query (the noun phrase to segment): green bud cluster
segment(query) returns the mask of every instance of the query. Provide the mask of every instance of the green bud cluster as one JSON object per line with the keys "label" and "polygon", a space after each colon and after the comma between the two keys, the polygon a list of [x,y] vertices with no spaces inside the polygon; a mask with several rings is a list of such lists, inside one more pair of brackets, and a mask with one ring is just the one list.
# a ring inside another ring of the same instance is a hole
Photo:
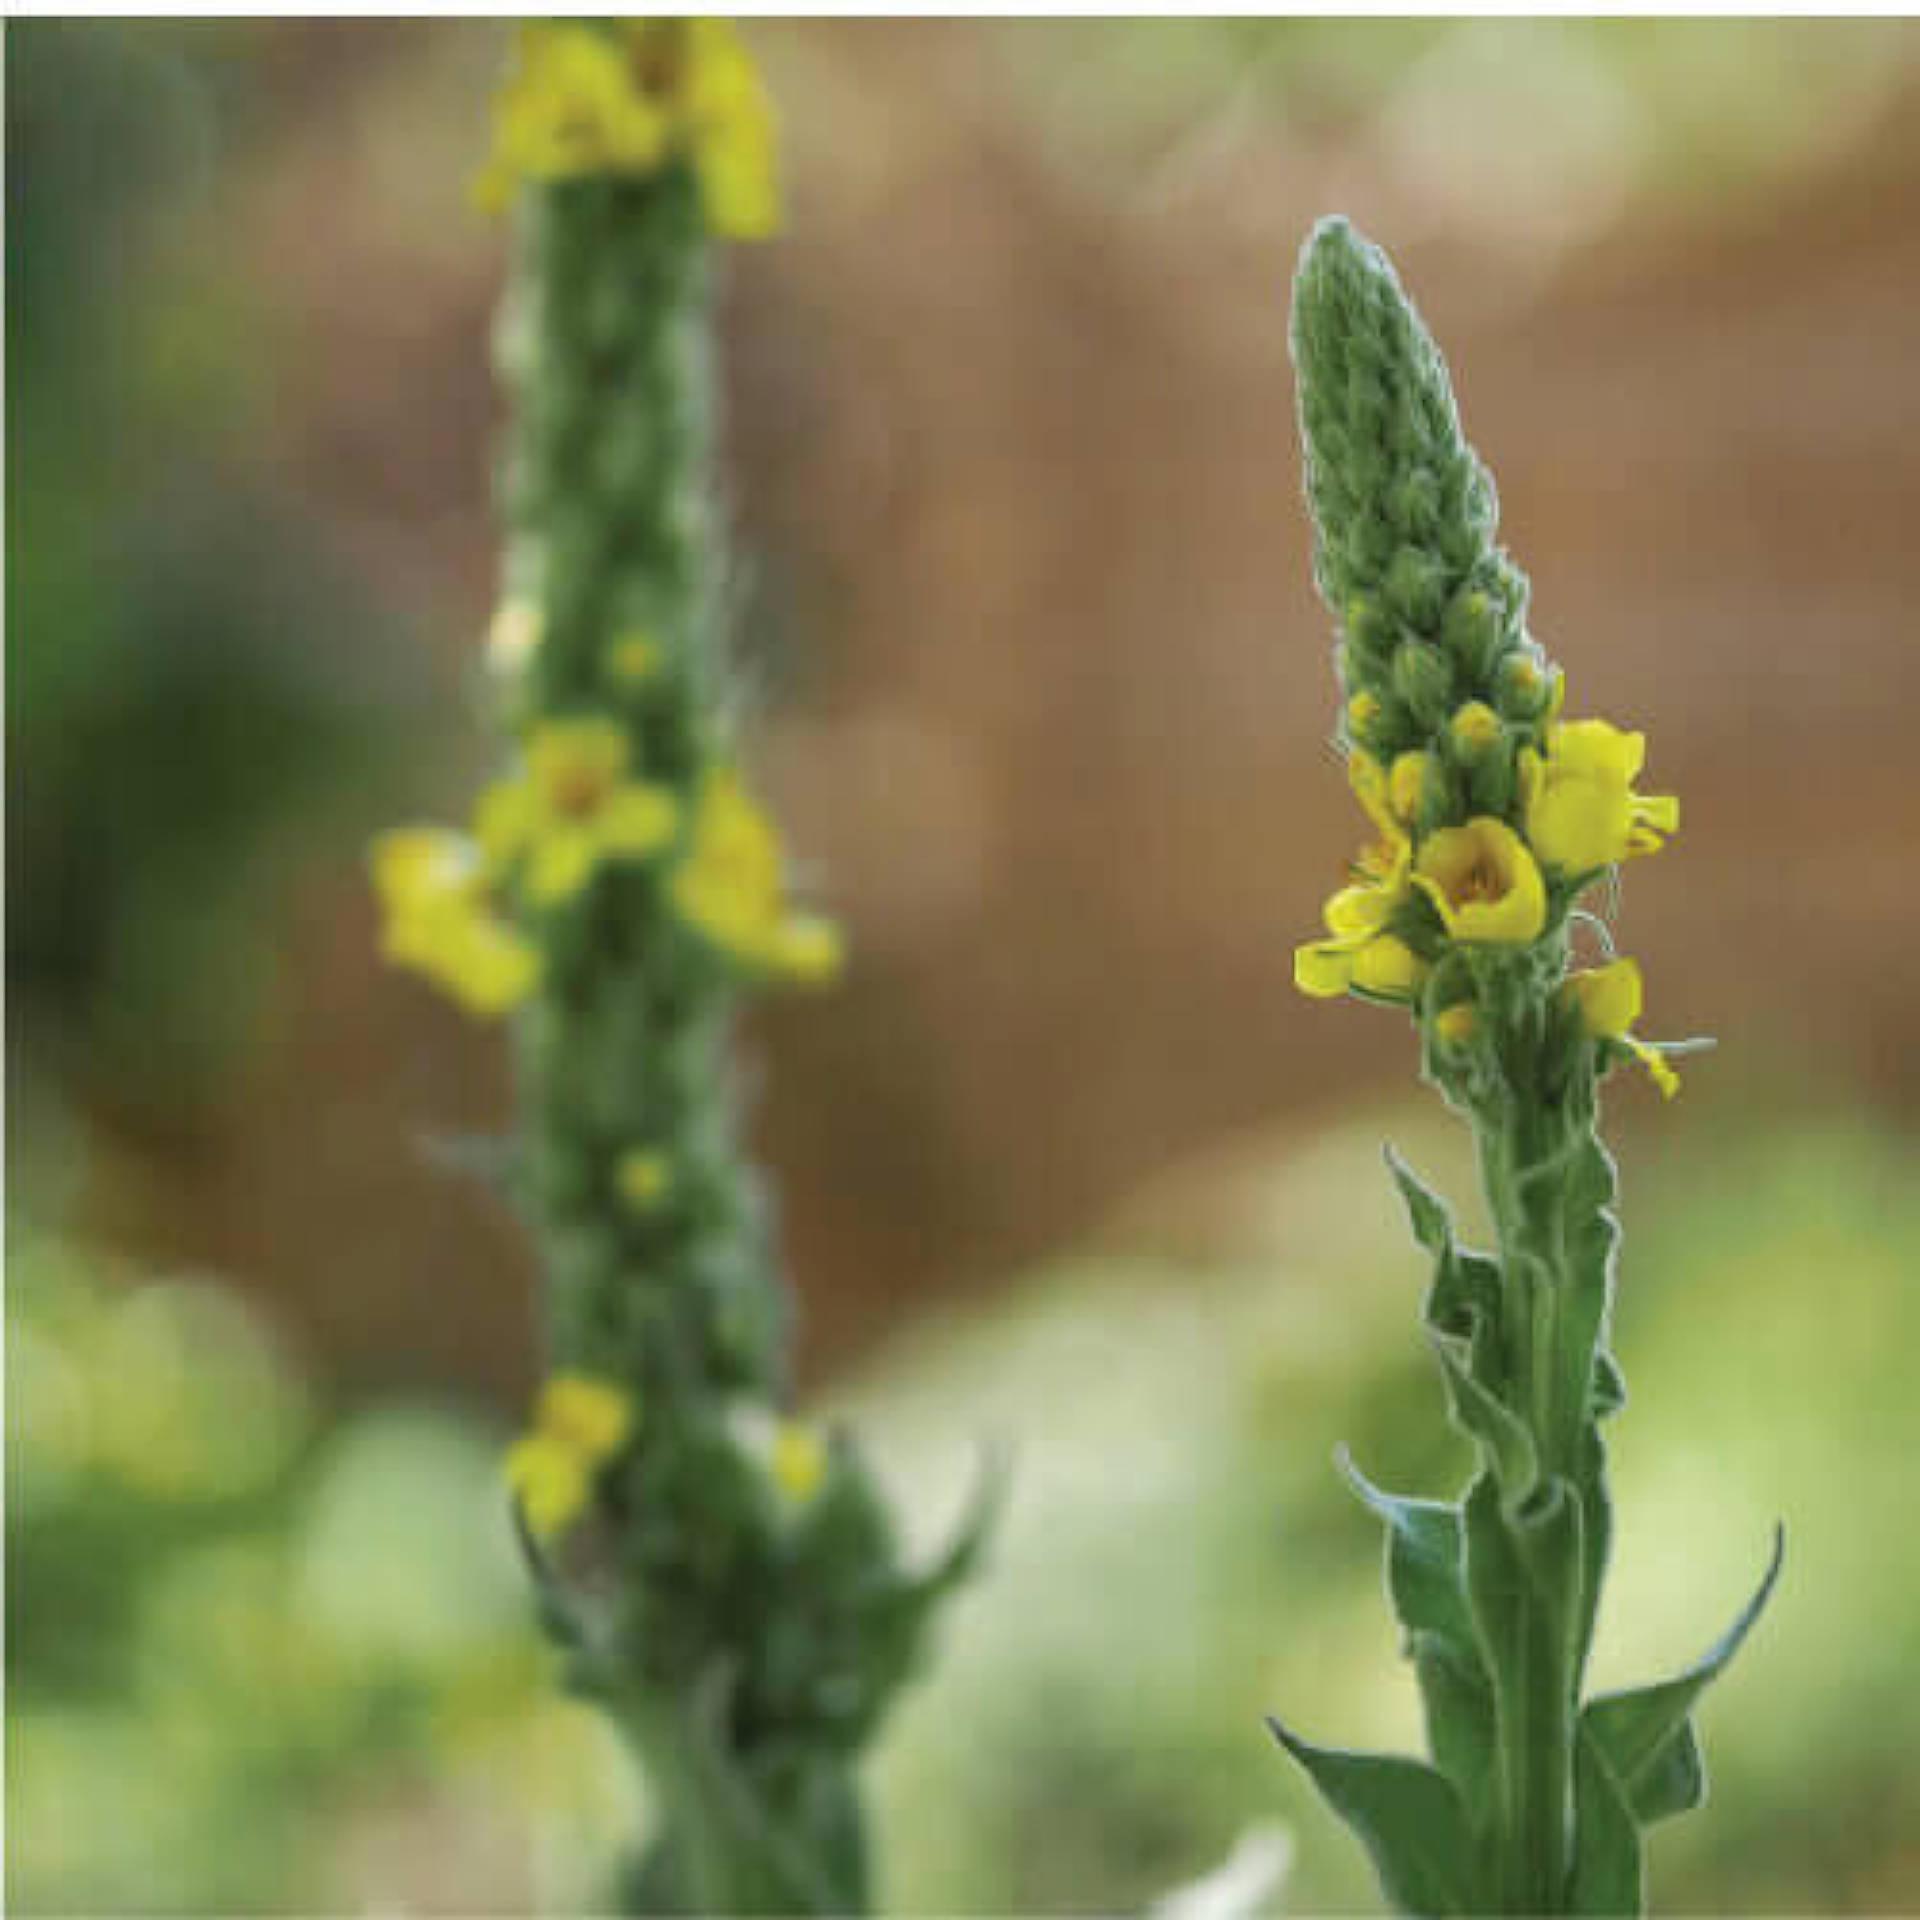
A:
{"label": "green bud cluster", "polygon": [[[1473,752],[1478,790],[1461,785],[1457,801],[1504,814],[1511,804],[1511,761],[1517,747],[1536,740],[1551,694],[1552,670],[1526,631],[1527,579],[1495,542],[1498,516],[1494,483],[1463,435],[1444,361],[1383,254],[1337,218],[1318,225],[1302,253],[1291,324],[1308,498],[1315,524],[1315,579],[1340,628],[1336,660],[1348,711],[1347,739],[1386,763],[1407,750],[1434,750],[1459,773],[1468,758],[1448,731],[1448,720],[1465,704],[1479,702],[1505,722],[1506,736]],[[1505,777],[1487,770],[1496,758],[1506,761]]]}
{"label": "green bud cluster", "polygon": [[[661,862],[606,866],[583,896],[543,924],[544,978],[518,1024],[522,1138],[515,1189],[544,1255],[548,1342],[556,1369],[616,1385],[633,1407],[633,1439],[600,1477],[594,1527],[576,1530],[551,1556],[529,1543],[543,1614],[576,1688],[606,1706],[646,1764],[662,1820],[629,1894],[637,1910],[794,1913],[859,1911],[869,1897],[855,1763],[918,1654],[932,1607],[973,1558],[979,1518],[932,1571],[908,1569],[867,1468],[840,1435],[800,1496],[788,1498],[742,1435],[776,1417],[788,1391],[789,1312],[759,1187],[741,1152],[730,1061],[733,1012],[746,977],[673,911]],[[622,723],[635,767],[694,811],[702,773],[727,752],[723,721],[736,695],[725,653],[725,575],[714,489],[709,241],[691,169],[676,163],[647,178],[582,177],[525,192],[497,347],[513,405],[501,485],[507,601],[534,611],[539,633],[504,703],[517,730],[598,715]],[[639,1144],[669,1173],[647,1205],[620,1191],[621,1157]],[[658,663],[640,678],[617,671],[618,643],[644,633]]]}

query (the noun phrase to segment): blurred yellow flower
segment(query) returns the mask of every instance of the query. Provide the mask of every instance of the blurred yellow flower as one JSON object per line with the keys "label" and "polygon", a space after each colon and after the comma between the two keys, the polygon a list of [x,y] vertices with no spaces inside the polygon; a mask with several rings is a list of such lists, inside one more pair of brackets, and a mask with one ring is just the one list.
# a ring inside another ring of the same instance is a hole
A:
{"label": "blurred yellow flower", "polygon": [[1521,757],[1522,797],[1528,837],[1541,860],[1568,873],[1587,873],[1634,855],[1656,852],[1679,825],[1679,803],[1673,796],[1642,796],[1632,790],[1645,758],[1645,736],[1619,730],[1600,719],[1558,724],[1549,732],[1545,757],[1530,751]]}
{"label": "blurred yellow flower", "polygon": [[1527,847],[1506,823],[1482,815],[1459,827],[1441,829],[1422,842],[1415,864],[1414,881],[1433,902],[1449,935],[1464,942],[1523,945],[1535,940],[1545,928],[1546,891],[1539,868]]}
{"label": "blurred yellow flower", "polygon": [[838,930],[820,916],[790,910],[786,897],[780,845],[772,822],[746,791],[736,771],[722,765],[709,770],[702,781],[693,820],[688,851],[672,877],[672,898],[682,918],[716,945],[745,963],[814,984],[828,981],[838,973],[844,952]]}
{"label": "blurred yellow flower", "polygon": [[827,1446],[817,1427],[794,1419],[780,1419],[773,1434],[768,1470],[776,1487],[791,1506],[800,1507],[812,1500],[825,1481],[829,1457]]}
{"label": "blurred yellow flower", "polygon": [[476,195],[485,209],[500,210],[521,181],[548,182],[598,172],[648,172],[658,166],[668,151],[670,120],[661,103],[642,88],[621,38],[590,25],[549,22],[524,23],[517,31],[512,68],[495,104],[493,148],[488,165],[476,185]]}
{"label": "blurred yellow flower", "polygon": [[663,1152],[651,1149],[633,1149],[622,1155],[615,1168],[615,1182],[622,1199],[638,1212],[647,1212],[664,1197],[672,1183],[671,1162]]}
{"label": "blurred yellow flower", "polygon": [[629,686],[640,685],[653,678],[658,672],[664,658],[659,642],[645,632],[632,632],[614,641],[607,651],[606,664],[608,675],[618,683]]}
{"label": "blurred yellow flower", "polygon": [[566,1530],[587,1506],[596,1473],[625,1446],[635,1426],[634,1405],[627,1391],[609,1382],[581,1374],[559,1373],[546,1382],[537,1401],[532,1429],[511,1448],[506,1461],[506,1479],[529,1529],[539,1538],[548,1541]]}
{"label": "blurred yellow flower", "polygon": [[1572,974],[1562,988],[1565,998],[1578,1012],[1589,1033],[1598,1038],[1615,1040],[1626,1047],[1645,1069],[1664,1098],[1672,1098],[1681,1086],[1678,1074],[1657,1049],[1635,1038],[1631,1031],[1643,1011],[1644,989],[1641,971],[1636,961],[1622,958],[1602,966]]}
{"label": "blurred yellow flower", "polygon": [[1393,813],[1399,822],[1411,823],[1419,810],[1430,762],[1430,755],[1421,749],[1401,753],[1395,758],[1387,782],[1388,800]]}
{"label": "blurred yellow flower", "polygon": [[502,868],[524,860],[527,894],[538,903],[552,904],[578,895],[603,861],[645,858],[667,845],[674,836],[679,811],[671,792],[629,777],[629,744],[622,728],[606,718],[543,722],[528,739],[522,775],[483,792],[476,813],[476,835],[489,860]]}
{"label": "blurred yellow flower", "polygon": [[370,854],[373,880],[383,913],[382,950],[388,960],[432,980],[475,1017],[497,1017],[519,1003],[538,986],[541,970],[540,952],[494,909],[492,884],[479,847],[458,833],[436,827],[393,830],[378,837]]}
{"label": "blurred yellow flower", "polygon": [[1478,1015],[1476,1005],[1471,1001],[1458,1001],[1442,1010],[1433,1018],[1433,1031],[1441,1042],[1450,1046],[1461,1046],[1471,1041],[1478,1029]]}
{"label": "blurred yellow flower", "polygon": [[475,189],[482,206],[498,211],[521,181],[550,182],[597,173],[646,174],[683,155],[694,170],[708,224],[715,233],[735,239],[762,238],[776,230],[779,213],[774,117],[766,89],[735,29],[717,20],[663,18],[603,27],[585,23],[531,22],[518,30],[513,67],[495,105],[493,151]]}

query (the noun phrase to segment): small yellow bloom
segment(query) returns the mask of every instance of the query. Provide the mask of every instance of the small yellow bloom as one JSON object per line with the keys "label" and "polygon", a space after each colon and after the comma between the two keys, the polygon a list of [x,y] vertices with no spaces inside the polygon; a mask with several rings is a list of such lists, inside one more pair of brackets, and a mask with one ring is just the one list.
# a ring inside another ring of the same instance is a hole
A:
{"label": "small yellow bloom", "polygon": [[422,828],[389,831],[374,842],[371,859],[375,887],[383,910],[382,951],[392,963],[421,974],[450,994],[467,1012],[486,1019],[504,1014],[537,988],[541,972],[540,954],[492,905],[493,890],[479,848],[459,834],[444,829]]}
{"label": "small yellow bloom", "polygon": [[565,1532],[585,1509],[591,1492],[592,1474],[574,1450],[557,1438],[536,1432],[519,1439],[508,1452],[505,1467],[506,1481],[529,1530],[541,1541],[550,1541]]}
{"label": "small yellow bloom", "polygon": [[770,1477],[788,1503],[797,1508],[811,1501],[825,1482],[829,1458],[828,1448],[817,1427],[788,1418],[779,1422],[773,1438],[769,1462]]}
{"label": "small yellow bloom", "polygon": [[1546,923],[1546,895],[1541,873],[1527,847],[1506,823],[1482,815],[1461,826],[1435,832],[1421,845],[1415,864],[1415,883],[1431,898],[1450,936],[1465,942],[1524,945],[1539,937]]}
{"label": "small yellow bloom", "polygon": [[1522,796],[1528,837],[1541,859],[1568,873],[1587,873],[1633,856],[1657,851],[1679,825],[1679,803],[1672,796],[1642,796],[1632,789],[1646,756],[1644,735],[1622,731],[1599,719],[1554,725],[1548,735],[1545,757],[1529,752],[1522,756]]}
{"label": "small yellow bloom", "polygon": [[1474,759],[1488,752],[1499,743],[1504,728],[1496,712],[1484,702],[1476,700],[1465,703],[1456,710],[1449,721],[1449,731],[1458,750],[1468,759]]}
{"label": "small yellow bloom", "polygon": [[480,797],[475,831],[490,860],[504,866],[525,860],[527,894],[537,902],[549,905],[578,895],[603,861],[646,858],[672,841],[678,809],[669,791],[628,777],[629,741],[618,724],[603,717],[544,722],[527,743],[524,772],[516,779],[495,785]]}
{"label": "small yellow bloom", "polygon": [[1411,823],[1419,812],[1430,763],[1430,755],[1424,751],[1415,750],[1402,753],[1395,758],[1388,779],[1388,798],[1393,813],[1400,822]]}
{"label": "small yellow bloom", "polygon": [[587,24],[526,23],[517,32],[513,66],[495,105],[493,151],[475,192],[484,209],[499,211],[521,181],[546,183],[599,172],[650,172],[659,166],[668,152],[671,122],[666,110],[639,84],[622,39]]}
{"label": "small yellow bloom", "polygon": [[1352,696],[1347,705],[1346,714],[1348,735],[1355,740],[1363,740],[1379,719],[1382,711],[1382,704],[1377,695],[1370,691],[1364,690]]}
{"label": "small yellow bloom", "polygon": [[498,211],[521,181],[547,183],[598,173],[649,175],[680,156],[691,163],[711,231],[735,239],[763,238],[777,227],[779,210],[774,118],[766,88],[733,27],[715,20],[659,18],[606,29],[583,23],[534,22],[519,29],[514,66],[496,104],[492,156],[475,190],[483,206]]}
{"label": "small yellow bloom", "polygon": [[1631,1031],[1640,1018],[1645,993],[1639,964],[1630,959],[1620,959],[1596,968],[1572,974],[1563,985],[1563,995],[1579,1012],[1585,1027],[1596,1038],[1616,1040],[1634,1054],[1665,1099],[1674,1097],[1681,1085],[1677,1072],[1657,1049],[1635,1038]]}
{"label": "small yellow bloom", "polygon": [[681,110],[709,225],[716,234],[739,240],[762,239],[776,231],[780,214],[775,122],[769,95],[735,28],[723,21],[698,19],[683,23],[686,40],[686,69],[681,91]]}
{"label": "small yellow bloom", "polygon": [[668,1156],[656,1150],[634,1149],[622,1155],[615,1170],[615,1182],[622,1199],[638,1212],[648,1212],[663,1198],[672,1184],[672,1167]]}
{"label": "small yellow bloom", "polygon": [[831,978],[841,961],[838,931],[817,916],[792,911],[787,903],[781,849],[772,821],[746,791],[736,771],[720,765],[709,770],[701,784],[687,853],[671,879],[672,897],[683,919],[716,945],[746,964],[810,982]]}
{"label": "small yellow bloom", "polygon": [[622,685],[637,686],[653,678],[658,672],[664,657],[659,642],[645,632],[629,633],[615,641],[608,650],[606,665],[609,676]]}
{"label": "small yellow bloom", "polygon": [[546,1381],[538,1398],[531,1431],[514,1444],[506,1461],[506,1477],[529,1529],[546,1541],[565,1531],[586,1508],[597,1472],[625,1446],[635,1427],[633,1399],[621,1386],[590,1376],[563,1372]]}
{"label": "small yellow bloom", "polygon": [[1471,1041],[1478,1029],[1478,1015],[1476,1005],[1471,1001],[1459,1001],[1443,1009],[1433,1019],[1433,1030],[1438,1040],[1449,1046],[1463,1046]]}

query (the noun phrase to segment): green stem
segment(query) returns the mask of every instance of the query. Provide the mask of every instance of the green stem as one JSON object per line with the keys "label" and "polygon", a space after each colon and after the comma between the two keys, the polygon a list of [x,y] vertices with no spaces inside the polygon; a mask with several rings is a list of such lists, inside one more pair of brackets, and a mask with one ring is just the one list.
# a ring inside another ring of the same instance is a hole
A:
{"label": "green stem", "polygon": [[[1509,1357],[1516,1383],[1515,1404],[1529,1419],[1542,1485],[1573,1488],[1575,1444],[1583,1408],[1566,1405],[1567,1270],[1562,1175],[1566,1146],[1566,1115],[1510,1099],[1499,1113],[1477,1119],[1483,1176],[1499,1236]],[[1523,1581],[1512,1646],[1496,1651],[1507,1676],[1498,1707],[1503,1905],[1512,1913],[1554,1914],[1565,1910],[1571,1828],[1572,1753],[1580,1655],[1550,1597],[1533,1581]]]}

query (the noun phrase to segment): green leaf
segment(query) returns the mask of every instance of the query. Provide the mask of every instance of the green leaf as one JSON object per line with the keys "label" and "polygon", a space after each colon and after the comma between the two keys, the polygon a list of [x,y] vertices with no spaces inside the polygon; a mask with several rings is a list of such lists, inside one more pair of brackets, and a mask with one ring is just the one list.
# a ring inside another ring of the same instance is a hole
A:
{"label": "green leaf", "polygon": [[1778,1579],[1784,1556],[1784,1530],[1777,1528],[1770,1563],[1755,1593],[1726,1632],[1689,1668],[1669,1681],[1595,1698],[1584,1710],[1581,1722],[1643,1823],[1691,1809],[1704,1798],[1705,1776],[1688,1716],[1701,1693],[1725,1669],[1760,1616]]}
{"label": "green leaf", "polygon": [[1387,1582],[1396,1617],[1409,1632],[1426,1632],[1470,1650],[1474,1645],[1462,1578],[1463,1553],[1459,1510],[1450,1504],[1391,1495],[1370,1482],[1342,1449],[1339,1466],[1361,1501],[1383,1521],[1388,1531]]}
{"label": "green leaf", "polygon": [[1440,1772],[1406,1756],[1357,1753],[1313,1746],[1294,1735],[1276,1719],[1268,1718],[1273,1734],[1309,1775],[1320,1794],[1357,1836],[1371,1859],[1389,1902],[1405,1913],[1436,1916],[1470,1913],[1479,1907],[1473,1879],[1471,1842],[1463,1807],[1453,1787]]}
{"label": "green leaf", "polygon": [[1637,1916],[1644,1911],[1644,1853],[1638,1825],[1622,1785],[1583,1719],[1578,1732],[1575,1755],[1575,1838],[1567,1909],[1575,1914],[1601,1916]]}
{"label": "green leaf", "polygon": [[1439,1333],[1429,1336],[1444,1375],[1455,1424],[1477,1443],[1500,1485],[1501,1494],[1511,1506],[1525,1499],[1537,1483],[1538,1465],[1532,1436],[1525,1424],[1475,1376],[1472,1351],[1466,1342]]}
{"label": "green leaf", "polygon": [[1406,1205],[1415,1239],[1438,1260],[1452,1249],[1454,1242],[1450,1209],[1445,1202],[1421,1181],[1395,1149],[1389,1145],[1384,1150],[1386,1163]]}
{"label": "green leaf", "polygon": [[1469,1812],[1477,1815],[1490,1789],[1494,1730],[1492,1685],[1483,1663],[1465,1593],[1461,1515],[1454,1505],[1391,1495],[1369,1482],[1343,1450],[1340,1466],[1361,1500],[1385,1523],[1388,1537],[1386,1577],[1393,1609],[1406,1634],[1406,1650],[1416,1669],[1430,1747],[1437,1764],[1459,1791]]}

